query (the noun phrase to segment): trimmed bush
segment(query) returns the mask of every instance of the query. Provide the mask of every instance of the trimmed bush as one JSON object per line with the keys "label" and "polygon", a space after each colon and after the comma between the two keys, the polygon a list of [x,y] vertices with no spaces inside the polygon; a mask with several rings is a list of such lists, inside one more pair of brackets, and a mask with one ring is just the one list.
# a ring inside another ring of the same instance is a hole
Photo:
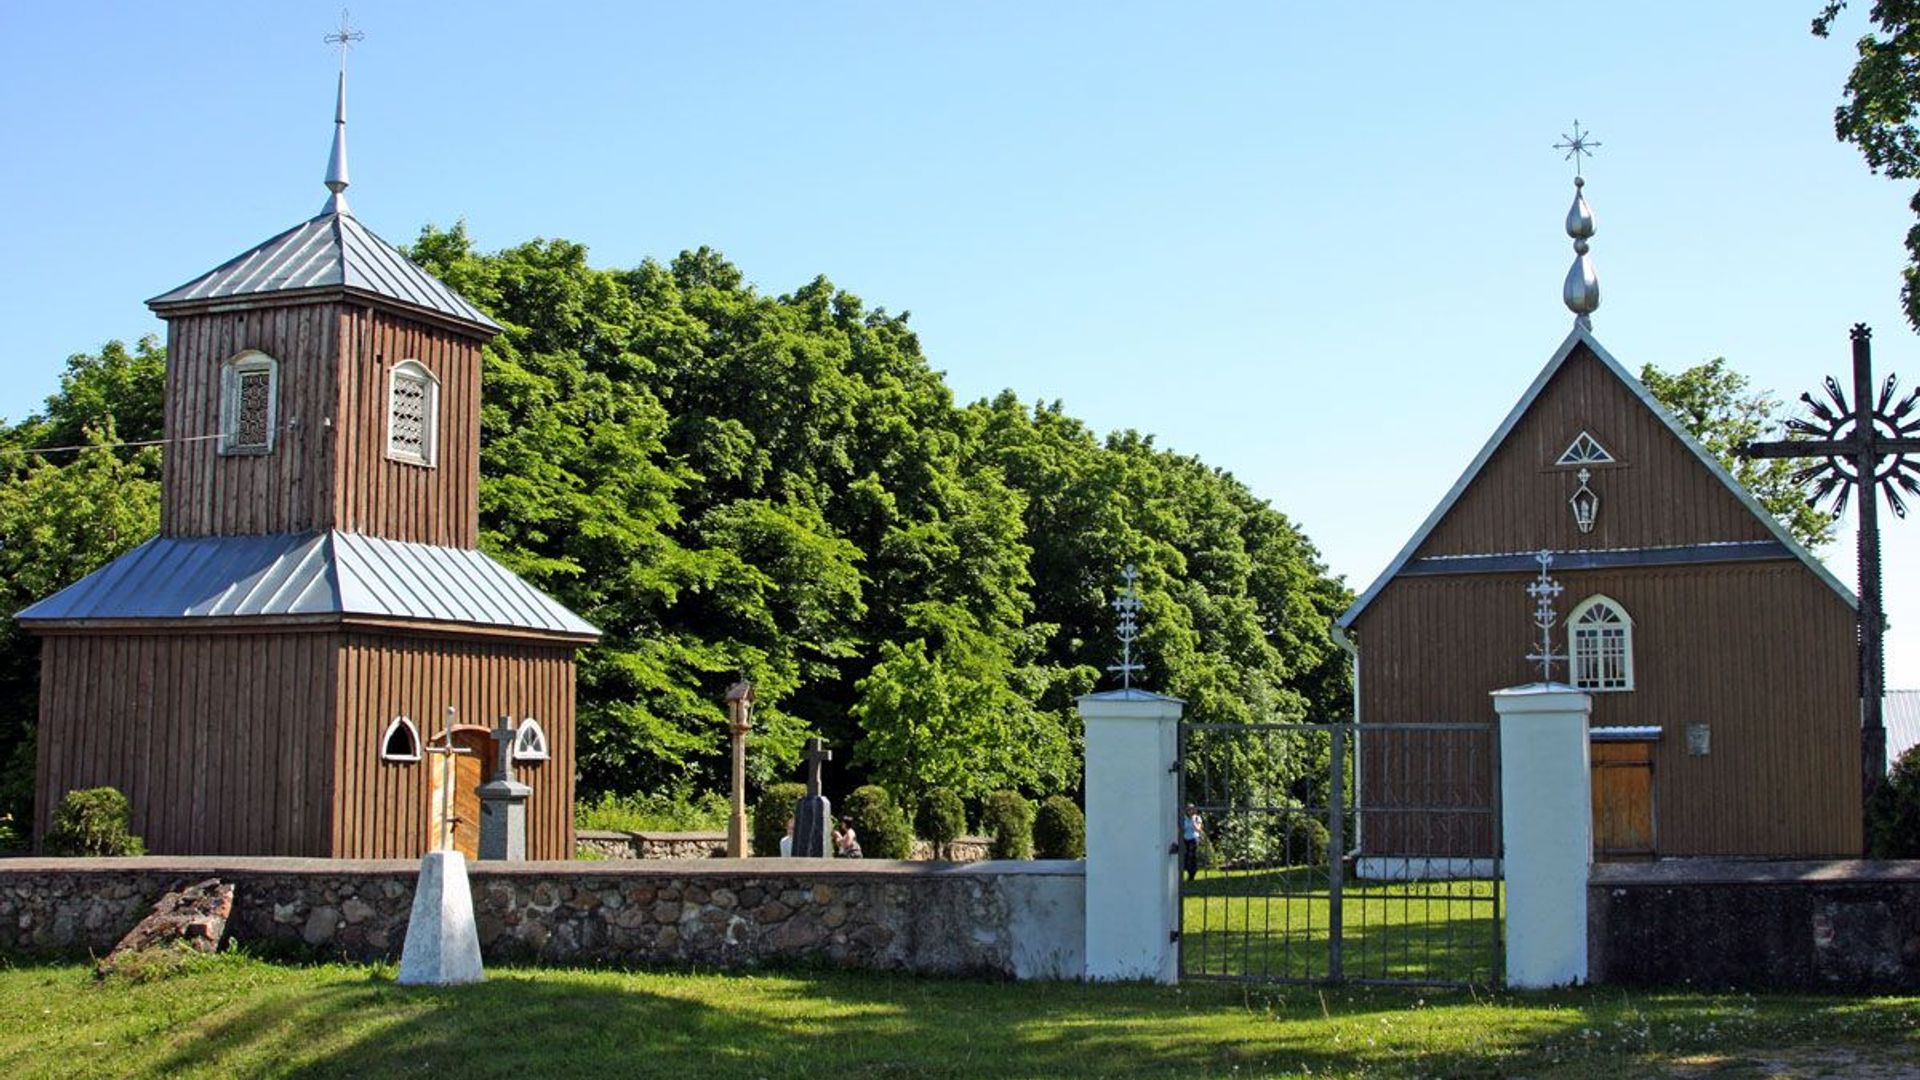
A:
{"label": "trimmed bush", "polygon": [[869,858],[904,859],[911,857],[912,833],[904,813],[885,789],[876,785],[867,785],[856,789],[848,797],[842,815],[852,823],[858,837],[864,856]]}
{"label": "trimmed bush", "polygon": [[1915,747],[1902,755],[1893,766],[1886,781],[1869,800],[1867,808],[1867,832],[1869,855],[1881,859],[1920,859],[1920,747]]}
{"label": "trimmed bush", "polygon": [[131,806],[125,795],[110,786],[68,792],[55,810],[51,827],[46,837],[46,850],[52,855],[81,857],[96,856],[134,856],[146,854],[143,839],[130,833]]}
{"label": "trimmed bush", "polygon": [[981,827],[990,836],[989,857],[993,859],[1028,859],[1032,857],[1034,812],[1032,803],[1015,791],[995,791],[987,796],[981,817]]}
{"label": "trimmed bush", "polygon": [[1079,859],[1085,857],[1085,816],[1073,801],[1062,795],[1055,795],[1043,800],[1036,813],[1033,829],[1035,856],[1041,859]]}
{"label": "trimmed bush", "polygon": [[966,823],[964,804],[957,794],[948,788],[936,787],[929,790],[921,801],[915,821],[915,831],[920,838],[929,841],[933,846],[935,859],[952,859],[952,844],[965,833]]}
{"label": "trimmed bush", "polygon": [[805,784],[793,782],[771,784],[764,789],[754,805],[751,825],[752,839],[751,850],[756,856],[778,857],[781,838],[786,837],[786,823],[794,814],[798,801],[807,794]]}

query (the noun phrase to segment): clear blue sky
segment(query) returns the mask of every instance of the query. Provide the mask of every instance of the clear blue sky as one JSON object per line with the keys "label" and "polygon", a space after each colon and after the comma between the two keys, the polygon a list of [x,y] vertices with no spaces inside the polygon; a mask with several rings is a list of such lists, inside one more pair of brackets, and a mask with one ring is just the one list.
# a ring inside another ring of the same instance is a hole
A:
{"label": "clear blue sky", "polygon": [[[1920,350],[1896,309],[1909,189],[1873,176],[1831,133],[1831,116],[1864,16],[1849,11],[1836,41],[1807,34],[1818,1],[1560,5],[978,3],[648,4],[362,3],[349,92],[353,204],[361,219],[394,242],[462,218],[486,249],[547,235],[589,243],[599,265],[622,266],[709,243],[774,293],[824,273],[874,304],[911,311],[928,352],[963,401],[1011,387],[1025,399],[1058,399],[1099,429],[1135,427],[1233,472],[1303,525],[1334,569],[1364,588],[1445,491],[1569,329],[1557,292],[1571,255],[1562,227],[1572,170],[1551,147],[1577,116],[1604,145],[1587,169],[1603,295],[1595,332],[1625,364],[1677,368],[1719,355],[1788,399],[1847,367],[1849,324],[1872,323],[1880,366],[1920,380]],[[335,3],[74,3],[0,7],[0,99],[8,119],[0,181],[0,416],[23,416],[53,389],[65,355],[159,329],[141,303],[318,210],[331,121]],[[1920,520],[1888,527],[1891,683],[1920,687]],[[1826,553],[1838,574],[1853,579],[1850,540]]]}

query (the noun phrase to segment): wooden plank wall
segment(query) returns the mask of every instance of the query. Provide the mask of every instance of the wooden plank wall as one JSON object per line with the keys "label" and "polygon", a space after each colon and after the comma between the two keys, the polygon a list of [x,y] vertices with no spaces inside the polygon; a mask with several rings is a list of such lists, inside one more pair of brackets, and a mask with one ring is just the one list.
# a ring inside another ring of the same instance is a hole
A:
{"label": "wooden plank wall", "polygon": [[133,827],[154,854],[328,855],[331,758],[327,719],[333,709],[335,638],[333,634],[290,632],[213,635],[172,631],[161,633],[51,634],[43,639],[36,834],[43,837],[54,805],[69,790],[105,785],[117,787],[133,801]]}
{"label": "wooden plank wall", "polygon": [[[471,548],[476,544],[481,352],[476,340],[378,309],[349,306],[339,310],[339,333],[344,347],[338,391],[339,458],[331,520],[339,529],[398,540]],[[391,460],[386,456],[388,377],[394,366],[410,358],[424,364],[440,381],[436,464],[430,467]]]}
{"label": "wooden plank wall", "polygon": [[[1557,372],[1526,415],[1486,463],[1478,477],[1421,546],[1416,556],[1685,545],[1711,542],[1772,539],[1772,533],[1583,345]],[[1582,430],[1590,432],[1622,464],[1593,466],[1590,486],[1602,500],[1593,532],[1579,533],[1567,502],[1578,486],[1574,469],[1552,465]]]}
{"label": "wooden plank wall", "polygon": [[336,852],[340,857],[414,857],[425,851],[428,840],[429,763],[394,763],[379,760],[379,739],[395,715],[413,718],[423,739],[435,739],[443,728],[447,706],[454,706],[458,722],[492,726],[502,714],[537,717],[548,736],[552,761],[518,767],[516,776],[534,789],[528,804],[528,854],[533,859],[564,859],[573,856],[574,738],[574,647],[393,634],[355,633],[348,637],[339,668],[341,720],[333,750],[338,785],[333,833]]}
{"label": "wooden plank wall", "polygon": [[[1859,729],[1852,611],[1796,560],[1561,573],[1561,614],[1597,592],[1621,603],[1634,621],[1634,691],[1594,694],[1594,726],[1659,725],[1665,735],[1654,747],[1656,826],[1660,855],[1852,856],[1860,850]],[[1538,680],[1538,669],[1523,659],[1534,645],[1525,573],[1398,578],[1388,585],[1359,621],[1361,719],[1368,723],[1491,719],[1490,690]],[[1711,726],[1711,752],[1703,757],[1687,753],[1686,727],[1696,722]],[[1381,782],[1378,762],[1371,773],[1363,750],[1362,798],[1376,802],[1390,794],[1367,786]]]}
{"label": "wooden plank wall", "polygon": [[176,439],[219,434],[223,366],[242,351],[256,348],[279,362],[276,391],[279,426],[273,451],[259,455],[221,455],[217,438],[171,444],[163,458],[161,529],[163,535],[227,535],[309,531],[325,527],[333,503],[327,419],[335,413],[338,305],[321,303],[174,317],[170,320],[164,410],[166,437]]}

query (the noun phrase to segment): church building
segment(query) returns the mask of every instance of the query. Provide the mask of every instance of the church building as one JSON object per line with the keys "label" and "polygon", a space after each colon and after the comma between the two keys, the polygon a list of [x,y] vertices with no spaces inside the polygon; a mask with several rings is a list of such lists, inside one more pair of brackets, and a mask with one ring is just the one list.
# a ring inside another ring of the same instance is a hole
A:
{"label": "church building", "polygon": [[[376,858],[417,856],[434,845],[434,807],[452,808],[456,845],[473,856],[479,820],[477,790],[498,756],[486,730],[510,718],[517,778],[532,786],[525,820],[528,858],[567,859],[573,851],[575,650],[598,637],[596,629],[477,549],[481,347],[502,328],[359,223],[346,203],[344,54],[323,211],[148,303],[168,325],[163,492],[159,534],[83,580],[17,614],[43,641],[38,735],[36,840],[66,791],[110,784],[131,798],[134,828],[154,853]],[[432,744],[458,747],[451,793]]]}
{"label": "church building", "polygon": [[[1379,577],[1338,621],[1355,654],[1357,719],[1367,725],[1491,720],[1490,691],[1540,680],[1528,584],[1540,571],[1537,552],[1551,553],[1551,575],[1561,584],[1555,650],[1568,658],[1555,674],[1590,694],[1595,858],[1690,856],[1852,857],[1861,850],[1861,720],[1856,679],[1856,600],[1591,333],[1598,292],[1587,250],[1593,218],[1578,190],[1567,224],[1578,254],[1564,293],[1577,323],[1465,471]],[[1398,788],[1403,774],[1362,731],[1358,782],[1364,806],[1430,806],[1429,795]],[[1420,851],[1411,829],[1384,826],[1369,834],[1363,820],[1362,856],[1489,856],[1486,829],[1458,851]],[[1482,754],[1472,771],[1444,779],[1481,791],[1497,782]]]}

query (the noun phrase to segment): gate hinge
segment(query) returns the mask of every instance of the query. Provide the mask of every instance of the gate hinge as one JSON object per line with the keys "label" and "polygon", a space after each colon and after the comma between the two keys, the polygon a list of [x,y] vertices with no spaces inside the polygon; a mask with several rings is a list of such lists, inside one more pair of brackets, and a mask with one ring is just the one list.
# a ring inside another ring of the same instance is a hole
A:
{"label": "gate hinge", "polygon": [[1181,762],[1177,760],[1170,764],[1166,771],[1170,774],[1178,773],[1181,769]]}
{"label": "gate hinge", "polygon": [[1182,853],[1182,846],[1180,841],[1176,840],[1169,846],[1168,854],[1173,855],[1178,855]]}
{"label": "gate hinge", "polygon": [[1181,940],[1181,931],[1177,929],[1174,929],[1169,931],[1169,942],[1177,942]]}

